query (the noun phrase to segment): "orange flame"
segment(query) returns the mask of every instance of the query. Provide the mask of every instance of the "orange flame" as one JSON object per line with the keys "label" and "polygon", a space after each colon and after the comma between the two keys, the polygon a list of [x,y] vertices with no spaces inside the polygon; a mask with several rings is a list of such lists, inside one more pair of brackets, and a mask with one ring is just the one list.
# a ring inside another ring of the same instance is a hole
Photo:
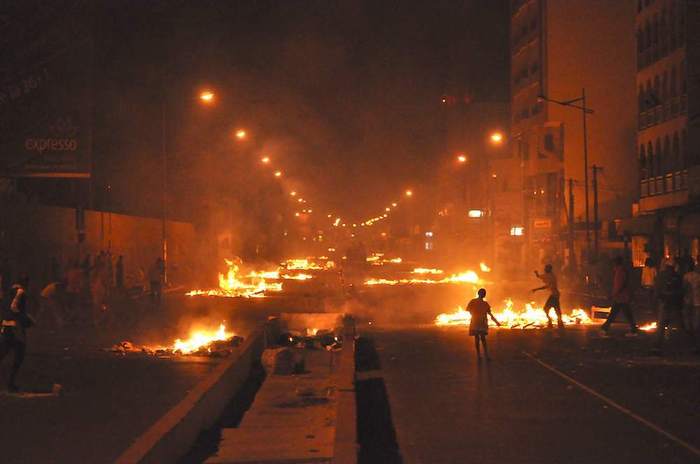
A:
{"label": "orange flame", "polygon": [[[508,299],[504,303],[505,306],[499,310],[493,311],[495,317],[501,324],[502,328],[519,329],[533,329],[544,328],[549,324],[546,315],[541,307],[535,307],[533,302],[526,304],[525,307],[519,310],[514,309],[514,305],[512,300]],[[454,312],[439,314],[435,319],[434,324],[440,326],[460,326],[464,325],[468,326],[471,320],[471,314],[462,307],[458,307]],[[566,325],[591,325],[595,323],[583,309],[575,308],[568,314],[562,314],[562,322]],[[554,311],[550,311],[550,316],[555,324],[559,321]],[[489,325],[495,327],[494,321],[489,320]]]}

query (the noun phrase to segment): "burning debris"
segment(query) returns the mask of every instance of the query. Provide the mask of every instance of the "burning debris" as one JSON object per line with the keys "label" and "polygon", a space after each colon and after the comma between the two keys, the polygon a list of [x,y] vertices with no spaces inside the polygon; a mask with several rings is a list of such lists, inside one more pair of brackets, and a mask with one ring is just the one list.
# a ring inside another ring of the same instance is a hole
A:
{"label": "burning debris", "polygon": [[119,354],[125,355],[129,353],[142,353],[157,356],[185,355],[218,357],[227,356],[237,347],[243,342],[244,338],[227,331],[224,323],[221,323],[217,330],[192,330],[187,339],[177,339],[169,346],[138,346],[129,341],[123,341],[111,347],[109,351]]}
{"label": "burning debris", "polygon": [[657,327],[657,322],[652,322],[645,324],[638,327],[639,330],[646,331],[648,332],[657,330],[658,326]]}
{"label": "burning debris", "polygon": [[439,269],[423,268],[415,268],[410,272],[413,274],[419,274],[423,275],[427,274],[436,275],[440,275],[444,273],[444,271]]}
{"label": "burning debris", "polygon": [[[463,284],[467,283],[474,284],[484,283],[474,271],[469,270],[440,279],[410,278],[412,279],[394,279],[372,278],[365,281],[365,285],[371,286],[378,285],[399,285],[422,284]],[[427,272],[413,272],[416,274],[440,274],[442,271],[435,269],[430,269],[418,268],[414,271],[420,269]]]}
{"label": "burning debris", "polygon": [[[501,328],[518,329],[539,329],[547,327],[548,321],[543,309],[540,307],[535,307],[533,303],[526,304],[524,308],[520,310],[514,309],[514,305],[512,300],[509,299],[505,301],[505,307],[497,311],[493,311],[496,318],[501,324]],[[451,313],[443,313],[438,315],[435,319],[435,324],[439,326],[468,326],[471,320],[471,314],[460,306],[457,310]],[[595,323],[587,314],[584,310],[576,308],[572,310],[570,314],[566,315],[562,315],[562,322],[566,325],[591,325]],[[558,322],[556,314],[551,310],[553,322]],[[490,326],[497,327],[490,321],[488,322]]]}
{"label": "burning debris", "polygon": [[200,295],[226,297],[241,297],[245,298],[264,297],[266,292],[278,292],[282,291],[282,283],[277,282],[273,283],[268,282],[264,275],[269,274],[266,272],[259,273],[253,272],[246,275],[241,275],[239,266],[232,260],[225,260],[228,270],[226,274],[219,273],[219,288],[207,290],[193,290],[187,293],[188,296],[196,296]]}
{"label": "burning debris", "polygon": [[313,274],[289,271],[320,271],[334,268],[333,261],[326,261],[323,266],[311,260],[314,258],[305,258],[303,259],[289,259],[273,270],[264,270],[260,271],[254,270],[244,274],[241,269],[242,264],[238,264],[233,260],[225,260],[228,270],[226,274],[219,273],[219,288],[206,290],[196,289],[187,293],[188,296],[207,296],[253,298],[261,298],[270,293],[281,292],[283,288],[282,280],[306,281],[314,278]]}
{"label": "burning debris", "polygon": [[370,256],[366,258],[366,262],[367,262],[374,266],[382,266],[386,264],[399,264],[403,262],[402,258],[398,257],[394,258],[385,258],[384,253],[376,252],[370,255]]}

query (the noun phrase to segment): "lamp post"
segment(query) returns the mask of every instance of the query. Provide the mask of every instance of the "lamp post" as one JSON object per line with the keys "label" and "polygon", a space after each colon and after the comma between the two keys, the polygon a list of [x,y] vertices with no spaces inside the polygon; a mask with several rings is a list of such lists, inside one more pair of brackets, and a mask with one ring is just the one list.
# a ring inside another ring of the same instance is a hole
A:
{"label": "lamp post", "polygon": [[[167,229],[167,222],[168,212],[167,208],[168,188],[168,164],[167,141],[167,97],[164,92],[161,101],[161,148],[162,170],[162,191],[161,206],[162,210],[161,225],[161,258],[163,262],[163,274],[164,284],[168,282],[167,265],[168,260]],[[204,105],[210,105],[216,102],[216,95],[212,90],[206,89],[200,92],[197,97],[200,103]]]}
{"label": "lamp post", "polygon": [[462,199],[465,209],[469,207],[467,200],[467,189],[468,169],[468,165],[469,159],[467,155],[463,153],[461,153],[456,156],[457,164],[461,167],[462,171],[462,177],[461,181],[462,187]]}
{"label": "lamp post", "polygon": [[587,115],[595,113],[593,109],[587,107],[586,102],[586,95],[585,88],[583,88],[581,96],[574,99],[561,101],[549,98],[543,95],[538,95],[538,100],[554,103],[563,106],[571,107],[580,110],[582,114],[583,140],[584,162],[584,181],[585,213],[586,247],[586,251],[587,259],[590,259],[591,248],[590,225],[589,200],[588,160],[587,124]]}

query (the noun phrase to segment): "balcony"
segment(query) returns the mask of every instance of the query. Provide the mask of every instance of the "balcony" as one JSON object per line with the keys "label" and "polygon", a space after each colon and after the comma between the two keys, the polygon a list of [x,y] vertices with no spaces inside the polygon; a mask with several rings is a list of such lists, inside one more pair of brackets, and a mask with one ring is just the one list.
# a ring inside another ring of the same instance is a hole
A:
{"label": "balcony", "polygon": [[688,170],[682,170],[666,174],[662,176],[658,176],[640,180],[640,196],[644,198],[645,197],[656,196],[688,189]]}

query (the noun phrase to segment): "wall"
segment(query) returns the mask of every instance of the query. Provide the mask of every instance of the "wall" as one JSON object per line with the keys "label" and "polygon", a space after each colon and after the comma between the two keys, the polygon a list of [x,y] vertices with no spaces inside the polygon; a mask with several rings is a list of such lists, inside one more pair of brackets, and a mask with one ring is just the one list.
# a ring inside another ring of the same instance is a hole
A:
{"label": "wall", "polygon": [[[51,262],[54,257],[60,264],[63,271],[76,259],[89,253],[93,256],[103,250],[110,250],[113,256],[124,255],[126,283],[135,281],[139,267],[146,270],[161,253],[161,219],[89,211],[85,211],[85,241],[78,246],[76,226],[76,209],[43,206],[10,197],[0,200],[0,210],[3,220],[0,224],[0,256],[5,262],[13,277],[22,272],[28,273],[39,287],[51,279]],[[167,226],[169,249],[169,276],[175,284],[188,280],[192,272],[196,236],[192,223],[168,221]]]}

